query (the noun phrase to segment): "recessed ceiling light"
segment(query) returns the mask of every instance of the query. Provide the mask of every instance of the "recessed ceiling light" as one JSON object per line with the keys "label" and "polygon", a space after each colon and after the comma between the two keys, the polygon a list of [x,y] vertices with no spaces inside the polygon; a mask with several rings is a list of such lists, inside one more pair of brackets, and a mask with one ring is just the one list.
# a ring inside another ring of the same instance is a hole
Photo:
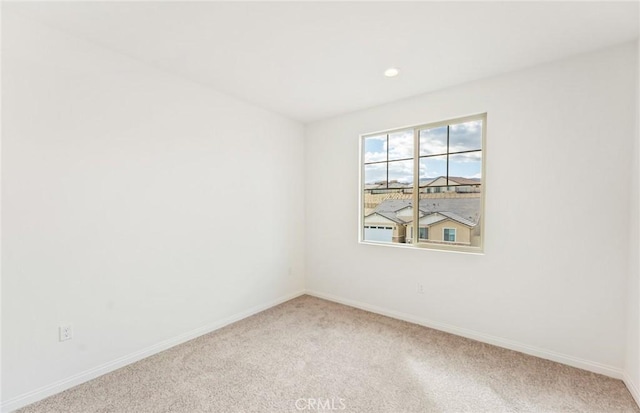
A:
{"label": "recessed ceiling light", "polygon": [[389,68],[383,73],[387,77],[394,77],[398,75],[399,74],[399,70],[397,68],[393,67]]}

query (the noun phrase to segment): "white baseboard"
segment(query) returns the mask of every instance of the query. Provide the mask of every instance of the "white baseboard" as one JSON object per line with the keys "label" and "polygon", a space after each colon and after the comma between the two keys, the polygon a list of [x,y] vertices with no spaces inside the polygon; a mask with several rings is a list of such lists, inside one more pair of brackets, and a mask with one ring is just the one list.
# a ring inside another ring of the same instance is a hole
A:
{"label": "white baseboard", "polygon": [[420,325],[478,341],[545,359],[618,379],[623,379],[623,370],[618,368],[536,347],[514,341],[451,325],[421,318],[408,314],[336,296],[315,291],[307,290],[306,294],[371,312]]}
{"label": "white baseboard", "polygon": [[268,303],[256,306],[242,312],[204,326],[130,354],[111,361],[64,379],[15,397],[0,404],[0,412],[5,413],[10,412],[98,377],[130,364],[216,330],[297,297],[305,294],[303,290],[279,298]]}
{"label": "white baseboard", "polygon": [[623,380],[629,391],[638,405],[639,407],[640,405],[640,388],[637,383],[634,383],[631,379],[628,374],[624,374]]}
{"label": "white baseboard", "polygon": [[130,364],[248,317],[302,295],[306,294],[331,301],[416,324],[520,352],[623,380],[636,402],[640,405],[640,391],[637,385],[621,369],[539,348],[494,336],[446,324],[420,318],[407,314],[328,294],[306,290],[287,295],[265,304],[253,307],[243,312],[234,315],[167,340],[62,380],[10,399],[0,404],[0,412],[7,413],[103,375]]}

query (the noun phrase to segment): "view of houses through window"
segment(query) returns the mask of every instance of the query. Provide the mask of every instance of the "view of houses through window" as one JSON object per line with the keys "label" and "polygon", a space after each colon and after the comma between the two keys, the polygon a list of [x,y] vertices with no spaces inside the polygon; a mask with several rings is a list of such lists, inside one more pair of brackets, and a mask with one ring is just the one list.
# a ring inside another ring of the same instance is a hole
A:
{"label": "view of houses through window", "polygon": [[481,247],[482,232],[483,158],[483,138],[486,115],[481,115],[462,119],[362,137],[362,214],[362,241],[411,244],[418,243],[424,246],[442,246]]}

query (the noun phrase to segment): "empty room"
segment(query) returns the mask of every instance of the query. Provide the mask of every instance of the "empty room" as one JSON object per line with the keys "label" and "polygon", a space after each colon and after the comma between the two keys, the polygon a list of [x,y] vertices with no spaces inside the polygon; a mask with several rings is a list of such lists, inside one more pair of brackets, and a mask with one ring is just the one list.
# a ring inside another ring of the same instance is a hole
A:
{"label": "empty room", "polygon": [[300,412],[640,412],[640,262],[639,5],[638,1],[432,2],[1,1],[1,307],[0,411],[25,413]]}

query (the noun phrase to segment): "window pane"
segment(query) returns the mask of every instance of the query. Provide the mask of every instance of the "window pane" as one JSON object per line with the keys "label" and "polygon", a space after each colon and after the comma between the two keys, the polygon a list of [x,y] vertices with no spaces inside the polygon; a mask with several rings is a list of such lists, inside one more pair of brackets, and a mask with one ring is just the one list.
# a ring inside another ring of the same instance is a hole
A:
{"label": "window pane", "polygon": [[369,189],[365,188],[363,196],[363,219],[362,238],[366,241],[393,243],[404,243],[411,242],[411,238],[407,238],[407,225],[412,219],[412,214],[410,209],[412,196],[412,189],[406,186],[399,188],[394,188],[395,185],[390,185],[390,188],[382,189]]}
{"label": "window pane", "polygon": [[383,161],[387,161],[387,140],[386,135],[379,135],[381,136],[376,136],[364,138],[363,147],[364,145],[364,163]]}
{"label": "window pane", "polygon": [[420,158],[420,186],[424,186],[429,184],[435,179],[439,177],[446,177],[447,173],[447,156],[436,156],[434,157]]}
{"label": "window pane", "polygon": [[389,160],[407,159],[413,157],[413,130],[402,131],[393,133],[389,135]]}
{"label": "window pane", "polygon": [[429,155],[447,154],[447,126],[442,127],[422,130],[419,131],[420,152],[420,156]]}
{"label": "window pane", "polygon": [[444,231],[444,241],[455,242],[455,236],[456,230],[454,229],[445,228]]}
{"label": "window pane", "polygon": [[405,161],[396,161],[388,163],[389,169],[389,187],[395,187],[410,186],[413,182],[413,160],[407,160]]}
{"label": "window pane", "polygon": [[482,121],[478,120],[454,125],[450,125],[449,136],[449,153],[482,149]]}
{"label": "window pane", "polygon": [[[482,152],[478,151],[479,152],[473,152],[449,156],[449,175],[450,179],[455,180],[455,178],[464,178],[466,183],[472,183],[466,180],[481,182],[482,175]],[[463,184],[463,182],[459,182],[458,183]]]}
{"label": "window pane", "polygon": [[364,165],[364,181],[365,187],[373,185],[381,186],[386,187],[386,178],[387,180],[386,171],[387,163],[377,163],[377,164]]}

